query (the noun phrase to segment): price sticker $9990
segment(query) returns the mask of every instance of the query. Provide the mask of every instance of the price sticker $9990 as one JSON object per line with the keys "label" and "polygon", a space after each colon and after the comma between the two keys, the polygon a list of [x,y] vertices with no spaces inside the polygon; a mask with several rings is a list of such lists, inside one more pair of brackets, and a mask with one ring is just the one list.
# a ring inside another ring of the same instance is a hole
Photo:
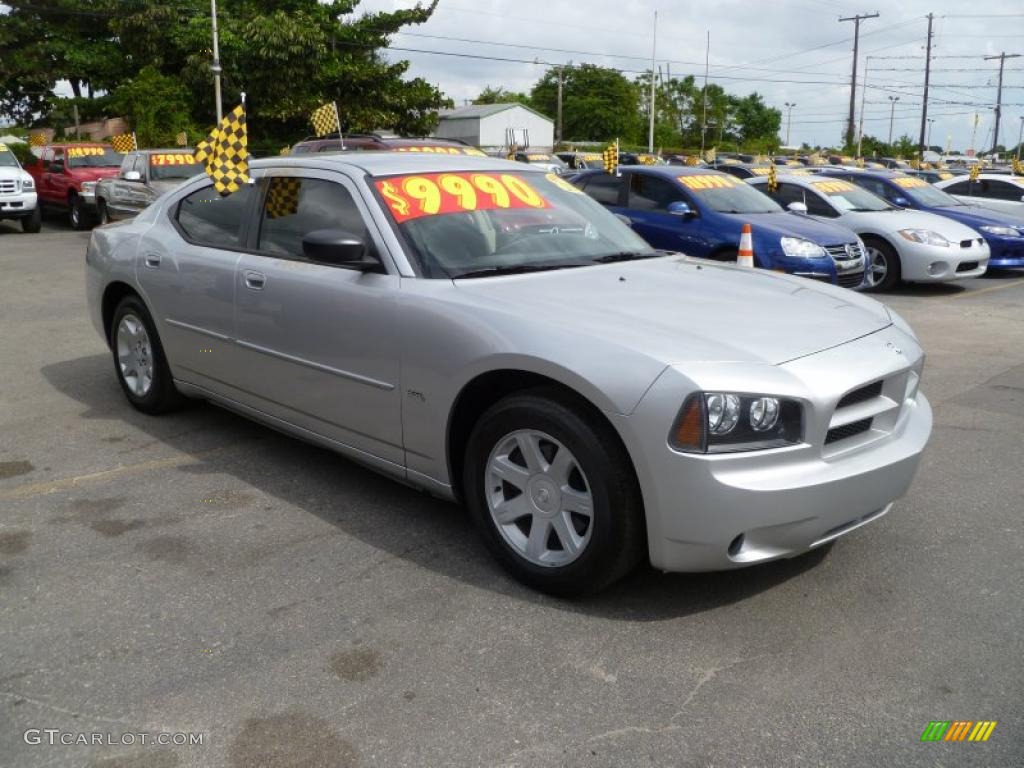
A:
{"label": "price sticker $9990", "polygon": [[395,221],[400,224],[426,216],[488,210],[511,209],[543,209],[551,207],[550,203],[528,183],[520,177],[508,174],[459,172],[392,177],[375,181],[375,187],[384,200]]}

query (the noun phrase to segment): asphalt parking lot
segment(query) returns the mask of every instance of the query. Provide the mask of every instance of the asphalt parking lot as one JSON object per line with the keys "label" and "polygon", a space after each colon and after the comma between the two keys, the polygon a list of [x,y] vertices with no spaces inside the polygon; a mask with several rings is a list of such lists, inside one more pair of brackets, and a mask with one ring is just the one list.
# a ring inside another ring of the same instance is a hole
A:
{"label": "asphalt parking lot", "polygon": [[[85,235],[48,221],[40,235],[25,235],[7,222],[0,229],[0,765],[108,768],[362,766],[1007,766],[1024,764],[1024,293],[1024,270],[949,286],[905,288],[885,299],[915,327],[929,355],[923,387],[935,407],[935,431],[913,488],[886,518],[811,556],[729,574],[665,575],[646,569],[599,597],[570,603],[535,594],[512,581],[491,561],[461,509],[423,496],[332,455],[202,403],[161,419],[133,412],[118,389],[109,354],[87,319],[83,290]],[[56,729],[69,733],[202,733],[203,745],[184,746],[26,744],[26,729]],[[932,720],[998,720],[987,743],[920,743],[921,733]]]}

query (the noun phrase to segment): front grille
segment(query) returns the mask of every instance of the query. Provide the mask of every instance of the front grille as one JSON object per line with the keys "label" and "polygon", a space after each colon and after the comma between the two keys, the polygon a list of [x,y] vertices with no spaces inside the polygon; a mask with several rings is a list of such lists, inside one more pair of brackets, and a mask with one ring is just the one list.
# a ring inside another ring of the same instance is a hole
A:
{"label": "front grille", "polygon": [[825,250],[832,259],[836,261],[847,261],[861,258],[863,254],[859,245],[851,243],[824,247]]}
{"label": "front grille", "polygon": [[854,272],[841,274],[837,278],[837,284],[841,287],[853,289],[860,286],[863,281],[864,275],[860,270]]}
{"label": "front grille", "polygon": [[868,431],[871,427],[873,419],[870,418],[857,421],[843,426],[830,429],[827,434],[825,441],[826,445],[853,437]]}
{"label": "front grille", "polygon": [[883,381],[878,381],[852,391],[842,397],[837,405],[837,409],[844,408],[879,397],[882,393]]}
{"label": "front grille", "polygon": [[7,180],[0,180],[0,194],[14,194],[17,190],[17,182],[11,178]]}
{"label": "front grille", "polygon": [[957,267],[956,272],[965,272],[975,270],[979,265],[979,263],[975,261],[965,262],[960,263]]}

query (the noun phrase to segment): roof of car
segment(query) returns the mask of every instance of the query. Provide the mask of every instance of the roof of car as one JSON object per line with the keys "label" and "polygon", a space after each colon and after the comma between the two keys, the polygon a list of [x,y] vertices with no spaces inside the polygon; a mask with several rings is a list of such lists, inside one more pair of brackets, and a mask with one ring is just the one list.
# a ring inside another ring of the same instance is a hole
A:
{"label": "roof of car", "polygon": [[854,167],[840,166],[826,166],[819,168],[819,173],[825,175],[829,175],[838,173],[856,175],[866,175],[879,178],[896,178],[909,176],[900,170],[890,169],[863,169]]}
{"label": "roof of car", "polygon": [[311,168],[356,168],[371,176],[383,176],[407,173],[411,174],[447,171],[451,170],[532,172],[527,164],[487,156],[397,152],[391,151],[288,155],[255,160],[250,163],[252,168],[287,167]]}

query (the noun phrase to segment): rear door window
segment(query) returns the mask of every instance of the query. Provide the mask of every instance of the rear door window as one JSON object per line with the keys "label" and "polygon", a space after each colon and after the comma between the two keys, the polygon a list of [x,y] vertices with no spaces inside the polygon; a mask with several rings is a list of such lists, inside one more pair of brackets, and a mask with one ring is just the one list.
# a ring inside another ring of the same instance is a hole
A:
{"label": "rear door window", "polygon": [[685,198],[681,190],[674,184],[666,179],[644,174],[634,173],[630,179],[630,190],[628,207],[635,210],[666,212],[669,204],[673,202],[684,202]]}
{"label": "rear door window", "polygon": [[622,179],[608,174],[596,174],[583,180],[583,188],[586,193],[599,203],[608,206],[618,206],[619,202]]}
{"label": "rear door window", "polygon": [[223,197],[210,185],[188,195],[180,201],[176,215],[176,221],[179,229],[186,239],[195,244],[232,249],[239,249],[242,245],[242,225],[254,193],[255,184],[244,184],[235,192]]}

